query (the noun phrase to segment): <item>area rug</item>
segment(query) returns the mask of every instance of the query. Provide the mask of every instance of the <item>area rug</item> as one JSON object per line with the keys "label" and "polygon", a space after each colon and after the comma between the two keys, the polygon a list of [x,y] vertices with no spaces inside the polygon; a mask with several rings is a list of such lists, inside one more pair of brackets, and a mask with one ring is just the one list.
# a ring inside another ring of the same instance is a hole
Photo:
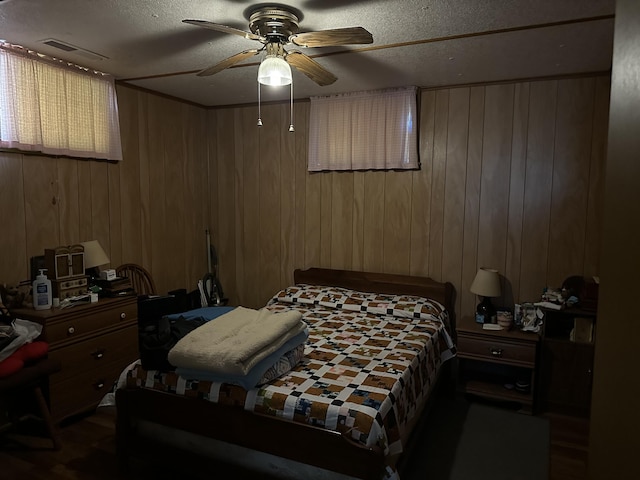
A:
{"label": "area rug", "polygon": [[547,480],[549,472],[549,457],[550,427],[547,419],[518,413],[512,410],[491,404],[471,401],[459,396],[441,399],[432,409],[427,420],[418,431],[416,441],[407,462],[401,470],[401,480]]}

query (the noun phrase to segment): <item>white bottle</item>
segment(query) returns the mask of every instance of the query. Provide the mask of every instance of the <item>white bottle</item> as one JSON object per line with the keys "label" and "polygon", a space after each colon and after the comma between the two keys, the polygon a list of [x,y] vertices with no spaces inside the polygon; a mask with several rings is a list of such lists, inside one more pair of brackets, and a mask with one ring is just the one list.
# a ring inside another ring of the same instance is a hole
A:
{"label": "white bottle", "polygon": [[32,286],[33,288],[33,305],[36,310],[41,310],[50,309],[52,304],[52,297],[51,282],[44,273],[46,269],[40,269],[40,273],[33,282]]}

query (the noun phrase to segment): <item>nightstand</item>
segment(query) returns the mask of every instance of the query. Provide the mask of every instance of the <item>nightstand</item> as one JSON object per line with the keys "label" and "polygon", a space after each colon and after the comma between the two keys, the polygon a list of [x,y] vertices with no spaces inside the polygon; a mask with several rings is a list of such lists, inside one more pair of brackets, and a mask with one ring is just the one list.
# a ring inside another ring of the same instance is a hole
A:
{"label": "nightstand", "polygon": [[63,309],[37,310],[25,308],[11,310],[15,317],[43,324],[43,339],[49,343],[49,357],[60,361],[62,369],[49,377],[49,391],[51,416],[56,423],[68,417],[95,408],[103,397],[109,390],[124,368],[138,357],[137,296],[102,299],[96,303],[90,303]]}
{"label": "nightstand", "polygon": [[463,317],[459,322],[457,328],[457,356],[460,360],[460,379],[465,392],[492,399],[517,402],[521,404],[523,413],[533,413],[534,407],[536,374],[539,338],[539,334],[514,330],[486,330],[472,317]]}

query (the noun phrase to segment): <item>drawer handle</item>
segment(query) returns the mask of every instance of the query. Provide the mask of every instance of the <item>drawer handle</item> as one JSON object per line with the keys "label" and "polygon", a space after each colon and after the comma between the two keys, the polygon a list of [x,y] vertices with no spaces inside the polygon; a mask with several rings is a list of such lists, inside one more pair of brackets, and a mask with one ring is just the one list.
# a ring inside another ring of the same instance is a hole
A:
{"label": "drawer handle", "polygon": [[96,390],[101,390],[105,385],[104,381],[100,380],[99,380],[92,386],[94,386]]}
{"label": "drawer handle", "polygon": [[121,312],[120,315],[120,317],[123,321],[126,317],[126,313],[125,312]]}
{"label": "drawer handle", "polygon": [[94,358],[98,360],[104,357],[105,351],[104,349],[99,349],[91,353],[91,354]]}
{"label": "drawer handle", "polygon": [[494,347],[490,347],[489,349],[492,356],[495,357],[502,357],[503,351],[503,349]]}
{"label": "drawer handle", "polygon": [[75,332],[75,328],[72,326],[68,328],[68,333],[69,335],[73,335]]}

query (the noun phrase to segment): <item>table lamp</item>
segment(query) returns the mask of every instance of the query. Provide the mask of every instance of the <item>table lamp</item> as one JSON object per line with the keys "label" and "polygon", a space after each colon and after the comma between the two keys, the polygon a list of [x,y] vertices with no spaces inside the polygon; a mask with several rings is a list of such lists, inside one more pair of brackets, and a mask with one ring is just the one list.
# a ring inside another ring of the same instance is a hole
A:
{"label": "table lamp", "polygon": [[496,310],[491,301],[491,297],[497,297],[501,296],[500,278],[497,270],[483,267],[478,270],[469,290],[475,294],[482,297],[482,301],[478,304],[476,312],[476,321],[479,323],[496,323]]}
{"label": "table lamp", "polygon": [[99,278],[100,274],[98,267],[109,263],[110,259],[109,258],[97,240],[90,240],[92,241],[82,242],[84,249],[84,253],[85,273],[91,277],[92,279]]}

